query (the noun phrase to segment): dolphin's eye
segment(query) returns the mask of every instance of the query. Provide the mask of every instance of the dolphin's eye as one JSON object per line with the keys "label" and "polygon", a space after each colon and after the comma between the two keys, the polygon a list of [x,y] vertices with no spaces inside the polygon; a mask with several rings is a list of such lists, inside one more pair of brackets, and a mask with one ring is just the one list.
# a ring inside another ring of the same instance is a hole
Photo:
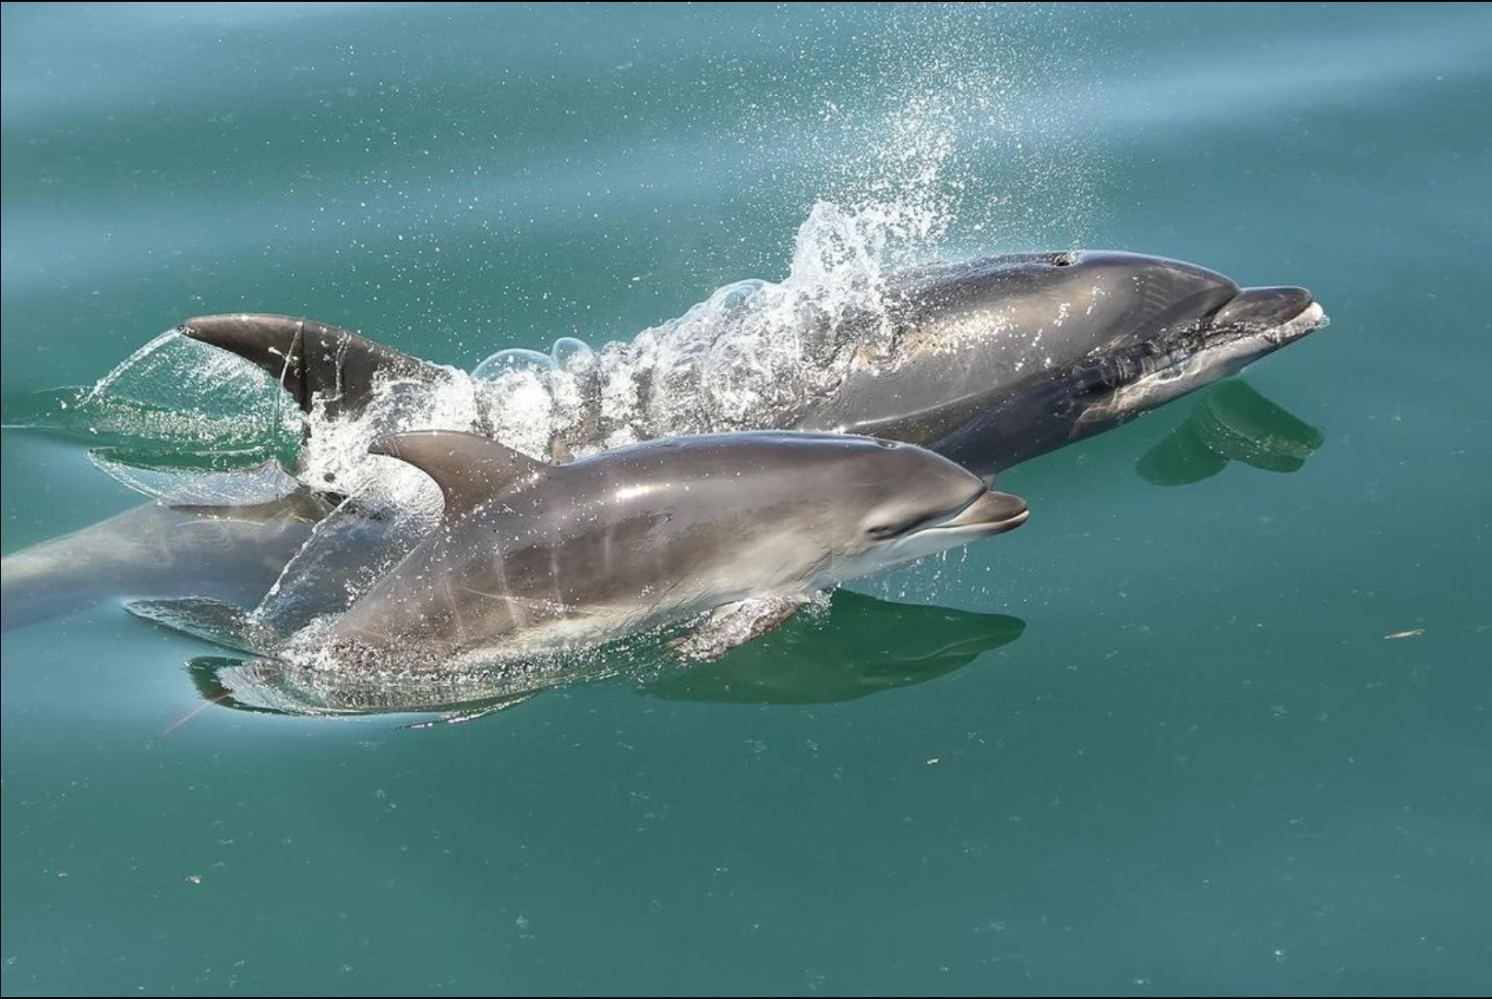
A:
{"label": "dolphin's eye", "polygon": [[897,522],[892,522],[876,524],[867,529],[866,534],[873,540],[888,540],[908,534],[925,522],[927,518],[916,518]]}
{"label": "dolphin's eye", "polygon": [[1076,257],[1074,253],[1068,252],[1063,252],[1054,255],[1050,261],[1053,266],[1062,267],[1071,266],[1075,261]]}

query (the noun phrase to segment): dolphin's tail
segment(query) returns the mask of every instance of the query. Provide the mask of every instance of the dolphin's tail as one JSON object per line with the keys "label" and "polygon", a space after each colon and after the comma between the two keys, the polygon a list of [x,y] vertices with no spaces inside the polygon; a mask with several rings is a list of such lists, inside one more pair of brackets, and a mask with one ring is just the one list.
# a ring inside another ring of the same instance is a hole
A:
{"label": "dolphin's tail", "polygon": [[195,317],[178,327],[181,334],[237,354],[277,376],[303,410],[310,411],[314,397],[321,396],[330,415],[356,415],[373,395],[379,378],[437,382],[446,370],[350,332],[307,319],[266,313],[238,313]]}

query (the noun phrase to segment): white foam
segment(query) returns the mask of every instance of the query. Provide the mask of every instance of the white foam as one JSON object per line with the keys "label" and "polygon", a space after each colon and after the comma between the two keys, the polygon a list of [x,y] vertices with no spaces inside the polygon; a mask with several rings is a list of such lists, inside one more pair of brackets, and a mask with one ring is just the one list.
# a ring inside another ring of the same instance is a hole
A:
{"label": "white foam", "polygon": [[630,341],[608,343],[596,351],[568,337],[548,355],[507,349],[482,362],[472,375],[449,368],[434,386],[396,382],[380,385],[359,417],[329,417],[322,406],[314,406],[299,475],[313,488],[362,489],[375,468],[365,459],[369,446],[384,435],[426,429],[478,430],[526,454],[546,460],[584,455],[609,447],[662,436],[791,426],[800,414],[839,385],[856,350],[883,347],[891,333],[886,319],[884,254],[891,230],[910,224],[894,208],[879,204],[855,212],[820,202],[799,229],[788,277],[780,283],[754,279],[725,286],[679,317],[643,331]]}

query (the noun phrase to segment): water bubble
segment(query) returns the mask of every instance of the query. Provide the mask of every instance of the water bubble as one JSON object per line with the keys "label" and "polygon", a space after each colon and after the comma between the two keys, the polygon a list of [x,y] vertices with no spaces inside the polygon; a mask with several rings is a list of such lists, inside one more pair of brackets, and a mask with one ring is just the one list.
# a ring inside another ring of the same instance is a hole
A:
{"label": "water bubble", "polygon": [[552,363],[557,369],[575,371],[593,366],[596,362],[596,354],[585,341],[572,337],[563,337],[554,342],[551,352]]}
{"label": "water bubble", "polygon": [[495,380],[510,372],[529,372],[542,377],[553,371],[555,362],[550,355],[534,350],[518,348],[511,348],[494,353],[476,366],[472,373],[475,379]]}
{"label": "water bubble", "polygon": [[726,313],[738,313],[748,308],[767,285],[765,281],[757,279],[748,279],[727,285],[717,290],[710,296],[709,305]]}

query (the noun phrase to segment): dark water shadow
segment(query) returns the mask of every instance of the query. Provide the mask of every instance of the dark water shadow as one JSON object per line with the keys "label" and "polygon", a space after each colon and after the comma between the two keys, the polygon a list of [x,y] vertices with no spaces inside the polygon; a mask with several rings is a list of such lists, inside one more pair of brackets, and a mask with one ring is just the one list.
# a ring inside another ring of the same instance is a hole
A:
{"label": "dark water shadow", "polygon": [[828,614],[793,621],[755,641],[732,650],[717,660],[678,669],[643,686],[641,692],[664,700],[758,704],[821,704],[845,701],[938,678],[964,667],[986,651],[1014,642],[1024,632],[1025,621],[1008,615],[963,611],[944,607],[895,603],[848,591],[836,593]]}
{"label": "dark water shadow", "polygon": [[1136,469],[1145,480],[1162,487],[1196,483],[1218,474],[1234,460],[1265,470],[1286,473],[1297,471],[1324,442],[1324,432],[1298,418],[1239,379],[1221,381],[1201,391],[1185,421],[1138,459]]}
{"label": "dark water shadow", "polygon": [[401,714],[434,716],[441,721],[462,721],[510,708],[545,690],[607,678],[629,679],[642,695],[672,701],[769,705],[823,704],[850,700],[935,679],[966,666],[984,652],[1016,641],[1026,627],[1020,618],[931,606],[900,604],[841,590],[824,614],[801,614],[773,632],[707,663],[682,663],[671,657],[663,638],[637,642],[550,668],[401,677],[360,675],[257,659],[202,657],[188,662],[188,673],[203,700],[240,711],[299,716]]}

